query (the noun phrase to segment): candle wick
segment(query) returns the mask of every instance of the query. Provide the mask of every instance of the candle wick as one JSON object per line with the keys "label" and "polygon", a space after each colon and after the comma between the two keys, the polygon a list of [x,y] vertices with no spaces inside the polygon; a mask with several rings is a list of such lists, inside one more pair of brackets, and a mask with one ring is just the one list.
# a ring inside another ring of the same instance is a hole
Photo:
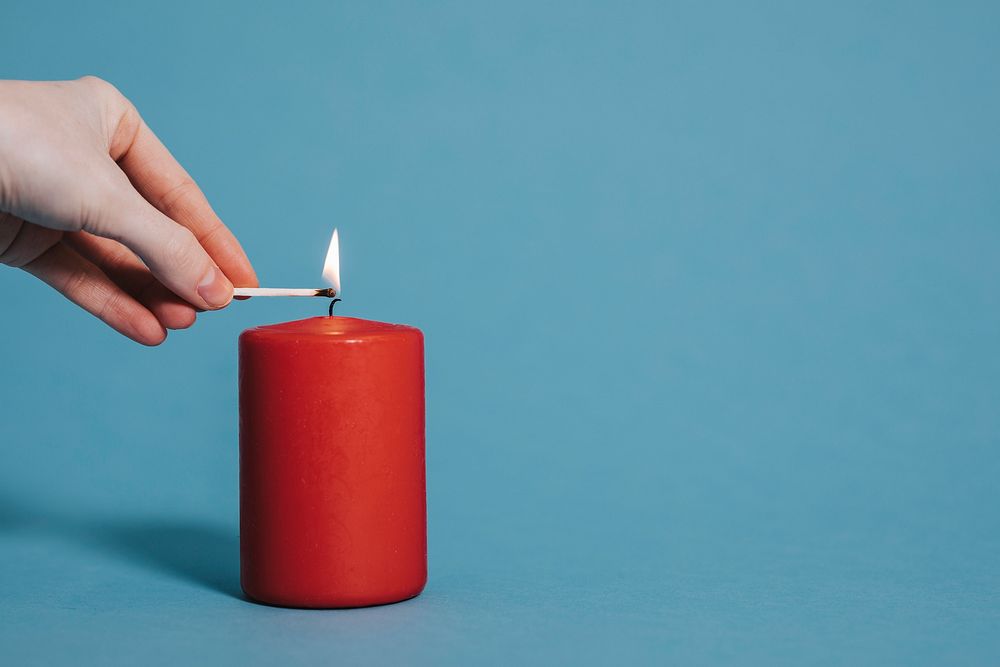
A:
{"label": "candle wick", "polygon": [[336,303],[341,301],[343,300],[339,298],[335,298],[330,301],[329,308],[329,316],[332,317],[333,315],[334,307]]}

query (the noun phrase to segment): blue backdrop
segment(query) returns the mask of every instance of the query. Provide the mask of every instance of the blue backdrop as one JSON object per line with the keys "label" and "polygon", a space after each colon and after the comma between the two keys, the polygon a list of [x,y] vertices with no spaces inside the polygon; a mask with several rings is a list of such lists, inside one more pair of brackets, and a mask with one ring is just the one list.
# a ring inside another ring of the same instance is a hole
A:
{"label": "blue backdrop", "polygon": [[430,582],[423,596],[401,605],[352,611],[307,612],[255,606],[238,595],[236,338],[248,326],[321,314],[325,304],[302,300],[240,302],[149,350],[123,339],[24,273],[3,267],[0,339],[0,658],[4,663],[281,664],[351,663],[460,664],[675,662],[682,664],[996,664],[1000,549],[1000,257],[1000,11],[995,3],[270,3],[90,3],[6,1],[0,22],[0,77],[56,80],[95,73],[120,86],[201,185],[269,285],[317,285],[330,230],[341,228],[345,301],[341,313],[420,326],[427,339]]}

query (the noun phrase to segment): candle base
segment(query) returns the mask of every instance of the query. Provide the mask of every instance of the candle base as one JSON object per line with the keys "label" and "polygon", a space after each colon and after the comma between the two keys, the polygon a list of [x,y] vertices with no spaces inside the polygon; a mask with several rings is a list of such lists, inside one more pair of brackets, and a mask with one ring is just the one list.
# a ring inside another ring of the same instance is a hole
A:
{"label": "candle base", "polygon": [[425,582],[414,590],[380,596],[375,595],[358,598],[342,598],[307,600],[298,598],[290,599],[282,595],[270,596],[266,594],[253,594],[243,587],[244,595],[252,602],[269,606],[297,609],[342,609],[359,608],[390,605],[417,598],[424,589]]}

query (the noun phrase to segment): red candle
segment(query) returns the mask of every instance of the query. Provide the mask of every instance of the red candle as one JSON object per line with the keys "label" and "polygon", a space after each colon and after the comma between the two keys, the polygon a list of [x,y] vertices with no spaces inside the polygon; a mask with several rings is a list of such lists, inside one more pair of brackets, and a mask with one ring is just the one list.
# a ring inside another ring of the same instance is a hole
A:
{"label": "red candle", "polygon": [[240,504],[241,584],[248,597],[265,603],[297,607],[349,607],[391,603],[418,595],[426,582],[426,504],[425,500],[423,335],[417,328],[342,317],[317,317],[303,320],[249,329],[240,336]]}

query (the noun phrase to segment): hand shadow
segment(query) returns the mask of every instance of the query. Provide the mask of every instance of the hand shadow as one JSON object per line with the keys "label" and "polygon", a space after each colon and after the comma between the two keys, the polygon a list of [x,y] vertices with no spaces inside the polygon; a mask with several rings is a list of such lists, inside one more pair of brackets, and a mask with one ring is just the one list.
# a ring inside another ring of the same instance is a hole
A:
{"label": "hand shadow", "polygon": [[239,545],[237,531],[226,526],[198,519],[151,517],[147,519],[116,519],[82,518],[78,515],[36,508],[0,495],[0,532],[40,533],[86,546],[160,573],[241,599],[245,599],[239,584]]}

